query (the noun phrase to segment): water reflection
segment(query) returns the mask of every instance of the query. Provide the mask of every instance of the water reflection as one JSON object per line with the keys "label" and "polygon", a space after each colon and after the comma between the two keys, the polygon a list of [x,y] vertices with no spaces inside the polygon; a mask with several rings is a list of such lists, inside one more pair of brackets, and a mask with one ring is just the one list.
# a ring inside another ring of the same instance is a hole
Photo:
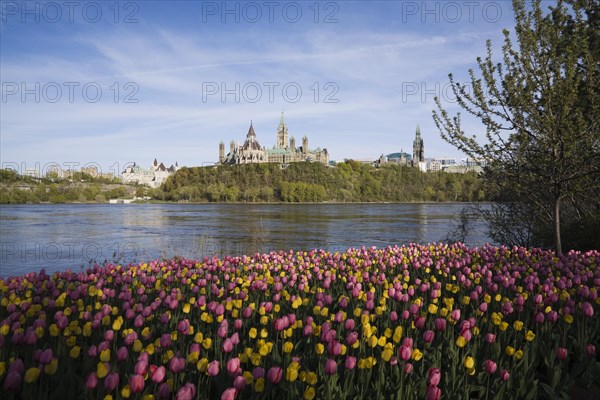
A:
{"label": "water reflection", "polygon": [[[45,268],[49,271],[86,268],[93,262],[111,260],[131,262],[178,255],[191,258],[210,256],[238,255],[277,250],[324,248],[335,251],[364,245],[381,247],[397,244],[434,242],[442,240],[451,228],[451,220],[457,217],[464,205],[458,204],[358,204],[272,205],[218,204],[186,205],[178,204],[146,205],[25,205],[0,207],[0,275],[20,274]],[[476,222],[474,234],[467,244],[480,245],[489,240],[483,233],[482,222]]]}

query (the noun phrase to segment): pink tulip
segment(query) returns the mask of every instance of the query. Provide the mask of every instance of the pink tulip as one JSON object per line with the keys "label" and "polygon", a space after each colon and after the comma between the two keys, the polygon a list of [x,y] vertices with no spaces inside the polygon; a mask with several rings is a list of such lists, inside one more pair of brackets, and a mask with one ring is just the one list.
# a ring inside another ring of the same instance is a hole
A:
{"label": "pink tulip", "polygon": [[117,351],[117,360],[120,361],[125,361],[128,357],[128,350],[126,347],[122,346]]}
{"label": "pink tulip", "polygon": [[487,333],[485,339],[486,342],[490,344],[494,343],[496,338],[496,335],[492,333]]}
{"label": "pink tulip", "polygon": [[134,367],[134,370],[135,374],[140,375],[145,375],[147,371],[148,363],[146,360],[141,360],[137,361]]}
{"label": "pink tulip", "polygon": [[441,389],[440,389],[436,386],[428,386],[427,391],[426,400],[439,400],[441,397]]}
{"label": "pink tulip", "polygon": [[179,321],[178,326],[178,330],[181,334],[185,335],[189,335],[190,331],[190,323],[188,319],[184,319],[184,320]]}
{"label": "pink tulip", "polygon": [[568,352],[566,348],[560,347],[556,350],[556,358],[562,361],[566,359],[568,354]]}
{"label": "pink tulip", "polygon": [[114,331],[112,330],[107,330],[106,332],[105,330],[104,336],[105,340],[110,342],[111,341],[114,339]]}
{"label": "pink tulip", "polygon": [[213,377],[218,375],[220,370],[220,362],[215,360],[210,363],[209,364],[207,370],[208,375],[212,376]]}
{"label": "pink tulip", "polygon": [[237,390],[241,392],[245,388],[247,383],[245,377],[241,375],[237,375],[233,381],[233,387],[237,389]]}
{"label": "pink tulip", "polygon": [[177,373],[185,369],[186,361],[184,358],[177,357],[174,357],[170,360],[169,365],[170,372]]}
{"label": "pink tulip", "polygon": [[158,388],[158,395],[159,399],[165,399],[165,400],[170,398],[170,389],[168,384],[166,383],[161,383]]}
{"label": "pink tulip", "polygon": [[313,331],[312,325],[308,324],[304,326],[303,330],[303,334],[304,336],[308,336],[312,335]]}
{"label": "pink tulip", "polygon": [[430,330],[424,331],[423,338],[426,343],[432,343],[435,337],[435,335],[434,331]]}
{"label": "pink tulip", "polygon": [[594,310],[592,305],[588,302],[583,302],[581,305],[583,312],[586,317],[592,317],[594,314]]}
{"label": "pink tulip", "polygon": [[336,361],[332,359],[328,359],[325,363],[325,367],[324,370],[327,375],[334,375],[337,371],[337,365]]}
{"label": "pink tulip", "polygon": [[412,355],[412,349],[409,347],[405,345],[403,345],[400,347],[399,354],[400,358],[405,361],[411,360],[410,359]]}
{"label": "pink tulip", "polygon": [[446,326],[446,320],[443,318],[436,318],[434,321],[434,325],[436,330],[441,331],[445,330]]}
{"label": "pink tulip", "polygon": [[596,353],[596,349],[594,345],[592,344],[588,344],[585,346],[585,350],[586,354],[590,355],[594,355]]}
{"label": "pink tulip", "polygon": [[115,372],[112,372],[107,375],[104,380],[104,386],[107,391],[110,392],[114,390],[118,387],[119,383],[119,374]]}
{"label": "pink tulip", "polygon": [[456,321],[460,320],[461,314],[460,309],[454,309],[451,314],[451,318],[455,321]]}
{"label": "pink tulip", "polygon": [[144,389],[145,383],[144,376],[143,376],[139,374],[135,374],[130,378],[130,382],[129,382],[132,393],[138,393],[143,391]]}
{"label": "pink tulip", "polygon": [[238,391],[239,390],[234,387],[233,388],[229,388],[225,390],[221,396],[221,400],[233,400],[237,397]]}
{"label": "pink tulip", "polygon": [[240,365],[241,365],[240,359],[236,357],[229,360],[228,359],[227,366],[227,370],[230,375],[234,375],[237,374],[240,369]]}
{"label": "pink tulip", "polygon": [[40,361],[40,363],[45,365],[49,364],[52,360],[54,356],[53,357],[53,353],[52,349],[46,349],[41,353],[39,361]]}
{"label": "pink tulip", "polygon": [[187,383],[177,391],[176,398],[176,400],[193,400],[195,396],[196,392],[196,390],[195,385],[191,383]]}
{"label": "pink tulip", "polygon": [[234,346],[230,338],[228,338],[223,342],[222,349],[225,353],[230,353],[233,349]]}
{"label": "pink tulip", "polygon": [[93,389],[97,386],[98,382],[98,378],[95,372],[91,372],[87,375],[86,382],[86,388],[89,389]]}
{"label": "pink tulip", "polygon": [[439,383],[441,379],[441,373],[439,369],[437,368],[430,368],[428,372],[428,384],[432,386],[437,386]]}
{"label": "pink tulip", "polygon": [[162,348],[166,348],[170,347],[172,343],[172,339],[170,334],[166,333],[164,334],[162,334],[160,340],[160,345]]}
{"label": "pink tulip", "polygon": [[539,324],[542,324],[544,322],[545,318],[543,312],[537,312],[534,317],[535,322]]}
{"label": "pink tulip", "polygon": [[239,345],[240,340],[239,333],[235,332],[231,337],[231,342],[235,347],[238,343]]}
{"label": "pink tulip", "polygon": [[501,379],[504,381],[508,381],[508,380],[510,376],[509,372],[507,370],[503,369],[500,374]]}
{"label": "pink tulip", "polygon": [[490,374],[494,374],[496,372],[497,368],[497,364],[493,361],[488,359],[489,360],[485,360],[484,365],[485,371]]}
{"label": "pink tulip", "polygon": [[274,384],[276,384],[281,380],[282,376],[282,368],[278,367],[279,366],[274,366],[269,369],[267,373],[267,377],[270,382]]}
{"label": "pink tulip", "polygon": [[[4,379],[3,385],[3,389],[7,391],[14,391],[18,390],[21,386],[22,382],[22,374],[17,371],[10,371]],[[90,374],[95,377],[95,373]],[[97,377],[96,382],[97,384]],[[87,381],[86,384],[87,387]]]}
{"label": "pink tulip", "polygon": [[345,360],[345,368],[349,370],[351,370],[355,368],[357,362],[356,357],[352,356],[347,356]]}
{"label": "pink tulip", "polygon": [[413,371],[414,367],[412,363],[406,363],[403,369],[404,373],[409,374],[411,374]]}
{"label": "pink tulip", "polygon": [[165,367],[161,365],[152,373],[152,381],[156,383],[161,383],[164,379],[166,375],[166,369]]}

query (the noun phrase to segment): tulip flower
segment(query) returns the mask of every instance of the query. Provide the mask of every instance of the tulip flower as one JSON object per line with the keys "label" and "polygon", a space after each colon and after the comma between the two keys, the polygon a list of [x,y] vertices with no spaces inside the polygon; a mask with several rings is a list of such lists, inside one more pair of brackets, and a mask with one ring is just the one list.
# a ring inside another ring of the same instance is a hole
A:
{"label": "tulip flower", "polygon": [[282,368],[275,366],[269,369],[267,373],[267,377],[271,383],[276,385],[281,380],[283,372]]}
{"label": "tulip flower", "polygon": [[228,388],[223,392],[221,396],[221,400],[233,400],[237,397],[238,391],[236,388],[232,387],[233,388]]}
{"label": "tulip flower", "polygon": [[239,358],[236,357],[229,360],[228,359],[227,366],[227,371],[230,375],[234,375],[238,373],[240,371],[240,367],[241,363]]}
{"label": "tulip flower", "polygon": [[111,392],[117,388],[119,384],[119,374],[115,372],[111,372],[113,373],[108,374],[104,380],[104,388],[109,392]]}
{"label": "tulip flower", "polygon": [[130,379],[129,383],[132,393],[139,393],[143,391],[145,386],[145,383],[144,376],[138,374],[134,374]]}
{"label": "tulip flower", "polygon": [[196,389],[194,384],[190,383],[187,383],[177,391],[175,399],[178,400],[193,400],[195,396],[196,392]]}
{"label": "tulip flower", "polygon": [[440,389],[436,386],[428,386],[427,389],[426,396],[426,400],[439,400],[441,397],[441,389]]}
{"label": "tulip flower", "polygon": [[218,361],[214,360],[208,365],[207,371],[208,375],[212,376],[213,377],[218,375],[220,370],[220,364]]}
{"label": "tulip flower", "polygon": [[87,389],[94,389],[97,385],[99,380],[95,372],[92,372],[88,373],[85,384]]}
{"label": "tulip flower", "polygon": [[493,374],[496,372],[497,368],[497,364],[493,361],[488,359],[489,360],[485,360],[484,364],[484,368],[487,373],[489,374]]}
{"label": "tulip flower", "polygon": [[409,347],[405,345],[402,345],[400,348],[399,352],[399,356],[402,360],[406,361],[411,359],[410,358],[412,357],[412,349]]}
{"label": "tulip flower", "polygon": [[556,355],[557,359],[562,361],[566,359],[568,354],[568,350],[566,348],[560,347],[556,350]]}
{"label": "tulip flower", "polygon": [[161,365],[162,366],[157,367],[151,376],[152,381],[156,383],[161,383],[164,379],[166,375],[166,369],[165,367]]}
{"label": "tulip flower", "polygon": [[432,386],[437,386],[439,383],[441,378],[441,374],[439,369],[437,368],[430,368],[428,372],[428,384]]}
{"label": "tulip flower", "polygon": [[324,370],[327,375],[334,375],[337,371],[337,363],[332,359],[328,359],[325,363]]}

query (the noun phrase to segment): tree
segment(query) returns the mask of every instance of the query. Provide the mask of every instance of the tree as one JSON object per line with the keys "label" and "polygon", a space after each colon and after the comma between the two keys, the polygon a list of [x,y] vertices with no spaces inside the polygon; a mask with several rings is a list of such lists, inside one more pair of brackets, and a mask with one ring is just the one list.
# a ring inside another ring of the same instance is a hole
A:
{"label": "tree", "polygon": [[478,140],[476,136],[468,136],[462,129],[461,113],[451,118],[437,97],[433,118],[444,139],[473,158],[485,160],[487,164],[484,180],[502,196],[505,203],[523,205],[536,212],[535,222],[550,223],[553,231],[553,244],[557,253],[562,253],[561,222],[561,207],[563,200],[591,193],[600,186],[600,99],[598,46],[592,39],[597,33],[589,26],[598,22],[589,17],[591,9],[598,10],[598,0],[565,2],[561,0],[545,15],[541,7],[541,0],[534,0],[529,11],[526,0],[513,0],[516,23],[514,31],[515,45],[510,32],[504,29],[503,62],[494,63],[491,41],[487,40],[487,54],[485,58],[477,58],[480,78],[470,69],[470,84],[458,83],[450,73],[450,82],[459,106],[485,126],[485,140]]}

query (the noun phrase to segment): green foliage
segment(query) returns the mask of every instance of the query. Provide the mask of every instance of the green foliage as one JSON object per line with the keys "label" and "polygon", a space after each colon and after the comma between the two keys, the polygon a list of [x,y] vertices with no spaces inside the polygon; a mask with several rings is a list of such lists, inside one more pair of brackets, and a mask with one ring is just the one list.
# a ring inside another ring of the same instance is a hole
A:
{"label": "green foliage", "polygon": [[64,180],[28,177],[19,175],[11,170],[0,169],[0,204],[60,203],[85,202],[104,202],[112,198],[124,198],[133,196],[135,187],[119,184],[114,184],[112,179],[102,178],[94,178],[87,174],[75,173],[73,180]]}
{"label": "green foliage", "polygon": [[[483,140],[462,131],[461,113],[451,117],[436,98],[438,110],[434,112],[434,119],[444,139],[472,157],[483,159],[489,163],[483,178],[488,190],[497,194],[501,202],[492,213],[488,213],[493,238],[516,240],[506,243],[526,245],[524,237],[536,245],[552,244],[558,253],[562,252],[561,226],[570,229],[589,219],[600,220],[600,202],[596,193],[600,187],[600,43],[599,18],[600,6],[598,1],[560,0],[545,14],[541,1],[513,0],[516,23],[513,33],[505,29],[501,63],[494,60],[491,41],[487,41],[487,55],[477,59],[480,76],[469,70],[471,81],[464,84],[457,82],[451,74],[450,81],[460,107],[486,127]],[[546,232],[552,232],[549,241]]]}
{"label": "green foliage", "polygon": [[397,202],[426,201],[485,201],[482,184],[475,174],[424,173],[414,168],[396,165],[385,165],[379,168],[349,160],[332,168],[319,163],[294,163],[282,169],[278,164],[258,164],[206,167],[182,168],[168,179],[160,189],[149,194],[158,200],[182,201],[235,202],[323,202],[327,201],[344,202],[378,202],[382,201]]}

